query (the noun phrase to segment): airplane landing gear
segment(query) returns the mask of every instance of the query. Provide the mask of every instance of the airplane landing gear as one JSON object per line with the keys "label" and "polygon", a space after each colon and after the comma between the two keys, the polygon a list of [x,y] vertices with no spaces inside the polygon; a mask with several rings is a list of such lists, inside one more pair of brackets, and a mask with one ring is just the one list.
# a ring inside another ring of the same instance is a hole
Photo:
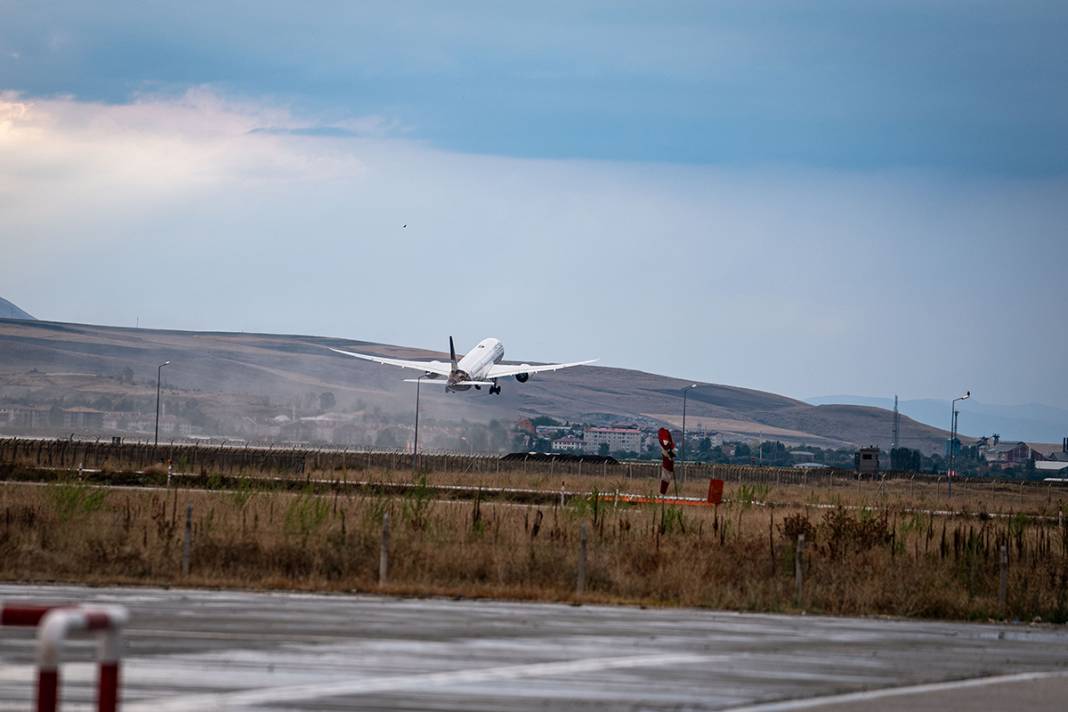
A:
{"label": "airplane landing gear", "polygon": [[494,385],[490,387],[489,392],[490,394],[494,394],[499,395],[501,392],[501,387],[497,385]]}

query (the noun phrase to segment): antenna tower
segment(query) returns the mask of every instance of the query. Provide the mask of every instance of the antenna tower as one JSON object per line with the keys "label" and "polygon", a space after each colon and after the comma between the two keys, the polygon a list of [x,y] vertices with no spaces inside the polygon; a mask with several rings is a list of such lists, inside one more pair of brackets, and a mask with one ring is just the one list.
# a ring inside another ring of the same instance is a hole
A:
{"label": "antenna tower", "polygon": [[900,416],[898,406],[898,396],[895,394],[894,403],[893,425],[891,449],[895,449],[899,447],[900,421]]}

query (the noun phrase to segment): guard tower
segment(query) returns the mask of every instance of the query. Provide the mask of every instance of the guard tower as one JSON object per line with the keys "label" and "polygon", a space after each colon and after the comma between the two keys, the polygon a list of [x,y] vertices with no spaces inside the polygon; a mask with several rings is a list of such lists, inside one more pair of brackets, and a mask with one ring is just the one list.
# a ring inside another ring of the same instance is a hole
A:
{"label": "guard tower", "polygon": [[880,469],[880,449],[874,445],[869,447],[860,448],[855,456],[855,469],[858,476],[862,477],[866,475],[875,475],[879,473]]}

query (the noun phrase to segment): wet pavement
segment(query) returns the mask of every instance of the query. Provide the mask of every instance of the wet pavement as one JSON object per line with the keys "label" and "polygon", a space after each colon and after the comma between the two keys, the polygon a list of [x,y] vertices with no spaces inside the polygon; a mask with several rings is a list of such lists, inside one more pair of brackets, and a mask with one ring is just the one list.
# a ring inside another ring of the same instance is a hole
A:
{"label": "wet pavement", "polygon": [[[994,698],[1028,709],[1059,709],[1068,688],[1068,629],[1061,627],[739,614],[714,611],[301,594],[0,584],[0,602],[90,602],[125,605],[131,612],[122,671],[123,709],[155,712],[221,709],[308,710],[713,710],[750,707],[772,709],[928,708],[987,709]],[[32,709],[35,642],[32,629],[0,629],[0,710]],[[61,699],[65,710],[93,708],[96,673],[92,640],[76,638],[64,650]],[[1019,673],[1050,672],[1056,674],[1020,677]],[[964,679],[964,685],[931,685]]]}

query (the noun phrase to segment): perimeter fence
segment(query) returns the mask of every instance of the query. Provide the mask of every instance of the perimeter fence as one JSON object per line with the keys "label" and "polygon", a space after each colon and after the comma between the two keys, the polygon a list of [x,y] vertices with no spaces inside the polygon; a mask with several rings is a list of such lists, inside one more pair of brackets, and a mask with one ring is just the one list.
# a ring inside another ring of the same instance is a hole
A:
{"label": "perimeter fence", "polygon": [[[395,450],[367,450],[262,446],[206,445],[197,443],[164,443],[95,441],[66,439],[0,438],[0,465],[75,471],[80,469],[119,472],[140,472],[153,467],[171,467],[174,472],[208,475],[276,477],[310,479],[345,477],[378,471],[412,471],[412,453]],[[570,478],[596,476],[624,479],[659,479],[660,461],[585,462],[512,457],[506,461],[495,455],[478,455],[449,452],[419,453],[418,472],[428,474],[471,473],[476,474],[519,473]],[[846,486],[859,481],[854,472],[837,469],[807,469],[686,462],[676,462],[676,474],[684,481],[716,479],[732,482],[772,485]],[[906,479],[916,483],[944,483],[946,477],[903,472],[884,472],[876,476],[879,481]]]}

